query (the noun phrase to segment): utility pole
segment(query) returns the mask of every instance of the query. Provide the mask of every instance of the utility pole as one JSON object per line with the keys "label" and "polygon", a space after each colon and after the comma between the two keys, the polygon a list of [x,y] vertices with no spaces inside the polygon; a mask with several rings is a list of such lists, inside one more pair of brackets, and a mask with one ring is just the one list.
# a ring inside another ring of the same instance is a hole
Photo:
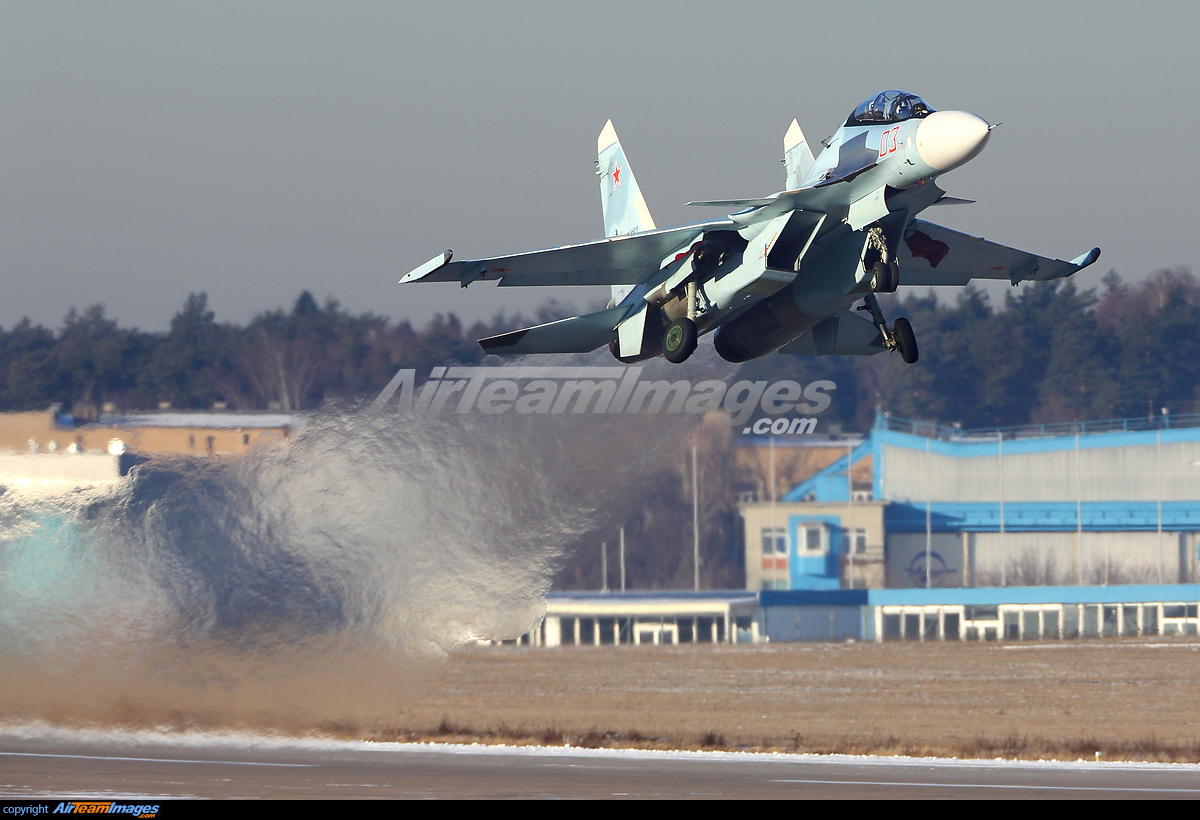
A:
{"label": "utility pole", "polygon": [[847,559],[847,579],[850,588],[854,589],[854,567],[856,544],[856,534],[854,526],[854,514],[853,501],[854,491],[852,474],[853,460],[852,456],[854,448],[852,442],[848,436],[847,441],[847,485],[848,491],[847,530],[848,534]]}
{"label": "utility pole", "polygon": [[692,484],[693,506],[693,536],[694,580],[694,590],[699,591],[699,532],[698,495],[697,462],[697,443],[693,438],[692,451]]}
{"label": "utility pole", "polygon": [[1003,432],[998,430],[998,465],[999,487],[999,512],[1000,516],[999,527],[999,535],[1002,576],[1002,586],[1007,587],[1006,571],[1007,567],[1007,557],[1004,552],[1005,540],[1005,513],[1004,490],[1003,449]]}
{"label": "utility pole", "polygon": [[625,529],[623,524],[619,531],[619,558],[620,580],[620,591],[625,593],[626,589],[625,551]]}
{"label": "utility pole", "polygon": [[926,443],[925,461],[926,517],[925,562],[925,589],[931,589],[931,514],[930,481],[929,475],[930,471],[930,445],[931,439],[927,436]]}
{"label": "utility pole", "polygon": [[1163,583],[1163,531],[1162,498],[1163,494],[1162,485],[1161,450],[1161,430],[1156,430],[1156,468],[1157,490],[1157,526],[1158,578],[1159,585]]}
{"label": "utility pole", "polygon": [[776,503],[776,481],[774,435],[769,437],[769,471],[771,514],[770,558],[771,562],[770,566],[772,589],[776,588],[778,584],[776,556],[778,539],[778,533]]}
{"label": "utility pole", "polygon": [[607,543],[602,541],[601,569],[602,575],[602,585],[601,592],[608,592],[607,548]]}
{"label": "utility pole", "polygon": [[1081,503],[1082,490],[1081,485],[1079,435],[1078,431],[1075,435],[1075,471],[1077,526],[1076,531],[1076,548],[1077,556],[1072,557],[1075,564],[1075,580],[1077,585],[1082,585],[1082,569],[1083,557]]}

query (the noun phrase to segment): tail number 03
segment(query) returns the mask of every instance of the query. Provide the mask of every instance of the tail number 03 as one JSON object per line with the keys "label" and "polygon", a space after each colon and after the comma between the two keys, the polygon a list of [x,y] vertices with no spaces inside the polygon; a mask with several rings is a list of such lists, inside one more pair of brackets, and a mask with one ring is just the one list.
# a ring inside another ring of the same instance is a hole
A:
{"label": "tail number 03", "polygon": [[896,126],[881,133],[881,138],[878,157],[882,158],[889,155],[897,150],[897,137],[900,126]]}

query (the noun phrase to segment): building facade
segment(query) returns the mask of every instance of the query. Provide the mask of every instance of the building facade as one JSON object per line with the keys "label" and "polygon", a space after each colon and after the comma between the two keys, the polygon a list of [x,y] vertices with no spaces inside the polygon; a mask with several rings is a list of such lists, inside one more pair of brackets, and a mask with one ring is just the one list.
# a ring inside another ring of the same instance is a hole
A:
{"label": "building facade", "polygon": [[116,450],[147,455],[203,455],[243,453],[260,443],[286,440],[303,422],[302,417],[280,413],[210,412],[163,412],[103,415],[95,423],[77,423],[74,419],[51,410],[42,412],[0,413],[0,452],[44,454],[80,453],[99,454]]}
{"label": "building facade", "polygon": [[1123,420],[1067,426],[1035,426],[993,431],[965,431],[880,417],[867,439],[775,501],[742,504],[748,589],[878,589],[1195,583],[1200,529],[1200,416],[1161,420]]}

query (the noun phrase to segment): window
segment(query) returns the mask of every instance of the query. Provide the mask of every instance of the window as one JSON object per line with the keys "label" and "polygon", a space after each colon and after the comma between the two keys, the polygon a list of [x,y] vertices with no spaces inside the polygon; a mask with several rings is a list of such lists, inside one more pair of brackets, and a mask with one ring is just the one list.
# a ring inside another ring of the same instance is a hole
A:
{"label": "window", "polygon": [[920,640],[920,625],[921,617],[920,613],[905,613],[903,617],[904,629],[903,636],[905,640]]}
{"label": "window", "polygon": [[892,640],[901,640],[903,636],[901,626],[901,614],[884,614],[882,619],[883,623],[883,640],[887,641]]}
{"label": "window", "polygon": [[806,526],[802,528],[803,536],[803,541],[806,552],[819,552],[823,550],[824,544],[823,532],[824,528],[820,526]]}
{"label": "window", "polygon": [[761,534],[762,540],[762,552],[763,556],[779,555],[787,555],[787,538],[786,529],[782,527],[777,527],[771,528],[762,528]]}
{"label": "window", "polygon": [[981,620],[999,620],[999,608],[996,606],[966,606],[964,615],[965,619],[970,621]]}
{"label": "window", "polygon": [[733,489],[735,504],[745,504],[757,502],[759,495],[757,485],[750,483],[736,483]]}
{"label": "window", "polygon": [[849,554],[861,555],[866,553],[867,547],[866,528],[854,528],[852,532],[847,531],[847,536],[848,542],[847,547]]}
{"label": "window", "polygon": [[960,639],[960,615],[956,612],[944,612],[944,625],[943,630],[945,640],[955,641]]}

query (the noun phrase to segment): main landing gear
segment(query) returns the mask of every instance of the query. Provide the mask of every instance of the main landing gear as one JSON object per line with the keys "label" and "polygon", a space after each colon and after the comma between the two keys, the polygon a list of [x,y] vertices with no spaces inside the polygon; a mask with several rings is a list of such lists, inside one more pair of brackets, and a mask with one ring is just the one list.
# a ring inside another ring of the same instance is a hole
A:
{"label": "main landing gear", "polygon": [[898,265],[893,261],[889,262],[879,259],[874,264],[871,269],[870,286],[872,291],[876,293],[894,293],[899,286],[899,274]]}
{"label": "main landing gear", "polygon": [[878,227],[872,227],[868,234],[867,247],[864,254],[863,262],[864,268],[870,272],[870,287],[873,293],[894,293],[900,284],[899,267],[895,258],[889,254],[887,246],[882,230]]}
{"label": "main landing gear", "polygon": [[664,339],[664,355],[667,360],[677,364],[686,361],[697,348],[698,330],[695,320],[697,313],[697,292],[698,286],[695,280],[687,282],[686,301],[686,316],[674,320],[667,328]]}
{"label": "main landing gear", "polygon": [[664,355],[667,360],[673,363],[682,363],[694,352],[697,346],[698,331],[694,321],[686,317],[682,317],[672,322],[666,330],[664,341]]}
{"label": "main landing gear", "polygon": [[915,335],[908,319],[902,317],[895,320],[891,328],[889,328],[874,293],[866,295],[864,304],[857,309],[870,311],[873,324],[878,328],[883,338],[886,349],[890,352],[899,352],[904,362],[908,364],[914,364],[918,359],[919,353]]}

